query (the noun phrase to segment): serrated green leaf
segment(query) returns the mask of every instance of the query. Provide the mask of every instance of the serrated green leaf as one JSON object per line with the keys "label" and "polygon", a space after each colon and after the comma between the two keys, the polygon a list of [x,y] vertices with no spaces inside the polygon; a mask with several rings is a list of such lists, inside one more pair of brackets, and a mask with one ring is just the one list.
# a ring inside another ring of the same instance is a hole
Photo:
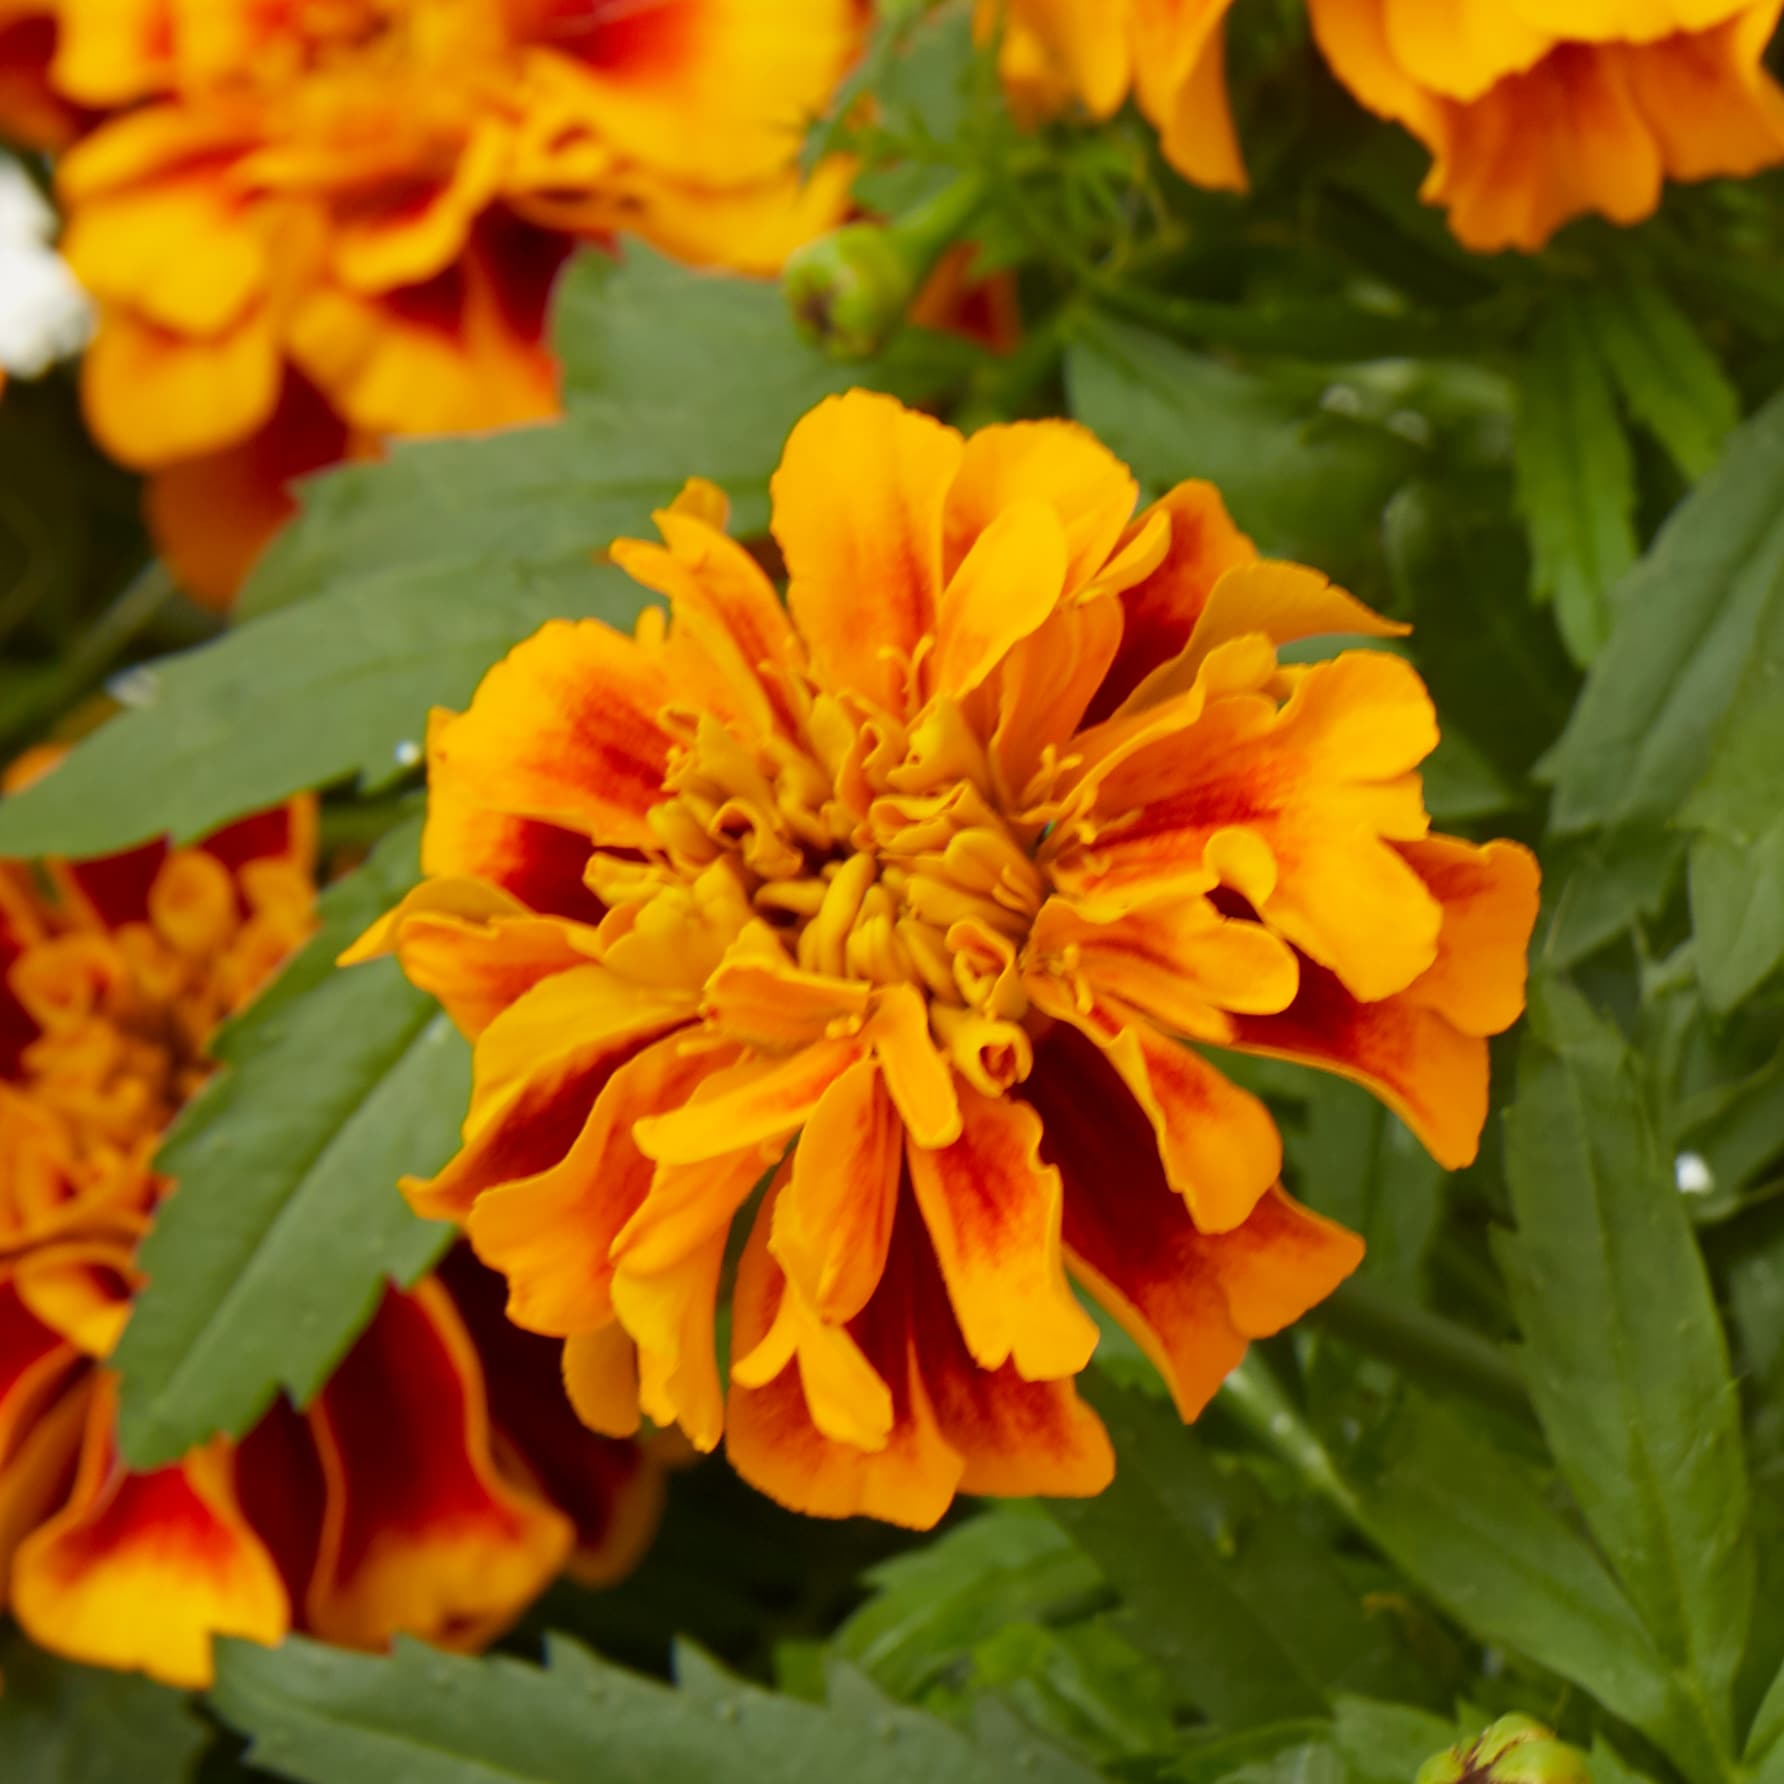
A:
{"label": "serrated green leaf", "polygon": [[83,1667],[40,1650],[15,1633],[0,1643],[0,1774],[8,1784],[188,1784],[209,1734],[184,1695],[138,1676]]}
{"label": "serrated green leaf", "polygon": [[1735,433],[1717,465],[1668,520],[1655,544],[1617,591],[1618,627],[1593,667],[1566,731],[1542,769],[1555,788],[1552,822],[1560,833],[1635,822],[1669,823],[1708,767],[1730,702],[1754,652],[1755,639],[1784,567],[1784,396],[1777,397]]}
{"label": "serrated green leaf", "polygon": [[1545,861],[1545,895],[1548,901],[1539,934],[1538,953],[1548,966],[1564,971],[1639,924],[1640,920],[1657,918],[1671,894],[1685,851],[1685,841],[1674,831],[1634,823],[1595,835],[1563,839],[1552,845]]}
{"label": "serrated green leaf", "polygon": [[245,1434],[282,1386],[301,1407],[314,1395],[374,1310],[387,1280],[410,1283],[436,1260],[451,1230],[411,1214],[395,1185],[402,1172],[430,1173],[452,1154],[469,1091],[468,1049],[432,999],[410,987],[393,961],[340,971],[333,961],[418,876],[414,827],[389,837],[366,866],[323,894],[321,930],[262,998],[220,1032],[213,1048],[222,1068],[176,1122],[156,1163],[178,1183],[139,1252],[146,1279],[112,1363],[121,1376],[119,1443],[128,1463],[143,1470],[167,1463],[216,1433]]}
{"label": "serrated green leaf", "polygon": [[914,1699],[936,1677],[1000,1627],[1022,1617],[1052,1618],[1068,1607],[1088,1601],[1104,1590],[1100,1572],[1050,1518],[1031,1506],[996,1506],[920,1547],[877,1566],[865,1577],[875,1595],[845,1623],[834,1639],[835,1649],[896,1697]]}
{"label": "serrated green leaf", "polygon": [[1226,1477],[1168,1404],[1122,1388],[1093,1371],[1079,1383],[1107,1424],[1119,1458],[1115,1483],[1096,1499],[1051,1501],[1046,1509],[1100,1567],[1126,1603],[1118,1628],[1157,1663],[1180,1696],[1222,1727],[1237,1728],[1323,1712],[1333,1690],[1389,1691],[1405,1682],[1398,1654],[1330,1557],[1291,1520],[1269,1510],[1241,1479]]}
{"label": "serrated green leaf", "polygon": [[1094,1773],[1038,1741],[1005,1716],[968,1735],[889,1702],[857,1675],[834,1673],[824,1707],[751,1688],[687,1649],[679,1657],[680,1690],[624,1671],[559,1638],[550,1643],[546,1670],[503,1658],[470,1661],[400,1640],[389,1658],[349,1654],[293,1638],[276,1652],[237,1642],[221,1643],[214,1705],[225,1720],[252,1738],[253,1763],[303,1784],[589,1784],[712,1784],[836,1784],[973,1784],[1005,1769],[1037,1784],[1094,1784]]}
{"label": "serrated green leaf", "polygon": [[1731,1693],[1753,1605],[1753,1559],[1738,1401],[1709,1280],[1632,1059],[1618,1031],[1559,980],[1537,980],[1522,1050],[1517,1098],[1508,1116],[1507,1176],[1518,1230],[1496,1246],[1524,1338],[1520,1363],[1555,1457],[1599,1543],[1669,1663],[1697,1683],[1723,1740],[1731,1740]]}
{"label": "serrated green leaf", "polygon": [[734,528],[745,536],[766,527],[767,485],[793,423],[825,395],[857,385],[889,390],[911,401],[929,398],[960,374],[973,349],[922,335],[902,336],[882,359],[843,367],[799,339],[775,284],[696,270],[668,260],[641,243],[627,243],[618,261],[590,249],[574,260],[560,281],[553,308],[552,337],[564,371],[565,420],[476,439],[398,443],[385,462],[339,468],[305,485],[302,516],[273,545],[256,569],[237,609],[244,616],[261,615],[379,571],[453,565],[467,577],[562,565],[605,549],[616,536],[651,536],[650,515],[696,474],[720,483],[734,504]]}
{"label": "serrated green leaf", "polygon": [[1573,1682],[1669,1750],[1693,1779],[1704,1776],[1715,1752],[1691,1716],[1648,1632],[1597,1556],[1553,1506],[1542,1482],[1483,1431],[1446,1405],[1413,1396],[1395,1415],[1375,1479],[1360,1490],[1363,1519],[1375,1541],[1413,1581],[1480,1639],[1508,1648]]}
{"label": "serrated green leaf", "polygon": [[0,804],[0,854],[92,856],[165,834],[184,841],[304,789],[356,776],[375,787],[416,761],[431,705],[463,705],[490,664],[552,616],[594,616],[628,628],[648,595],[618,570],[583,564],[546,571],[439,565],[381,572],[234,630],[212,644],[160,662],[138,676],[142,700],[73,749],[56,772]]}
{"label": "serrated green leaf", "polygon": [[1586,322],[1632,414],[1659,440],[1686,479],[1696,480],[1708,471],[1740,418],[1739,394],[1689,318],[1660,286],[1648,279],[1603,281],[1582,294]]}
{"label": "serrated green leaf", "polygon": [[1784,959],[1784,574],[1781,570],[1761,613],[1746,664],[1700,781],[1680,817],[1698,832],[1691,847],[1690,883],[1697,970],[1708,1002],[1723,1012],[1744,1000]]}
{"label": "serrated green leaf", "polygon": [[1421,456],[1417,448],[1395,434],[1320,415],[1315,397],[1294,383],[1279,384],[1125,323],[1097,316],[1082,323],[1066,353],[1065,371],[1070,411],[1133,469],[1144,485],[1159,490],[1191,477],[1214,481],[1238,523],[1267,555],[1306,560],[1342,580],[1366,584],[1374,562],[1373,541],[1383,503]]}
{"label": "serrated green leaf", "polygon": [[1611,632],[1611,590],[1636,559],[1634,462],[1605,367],[1584,317],[1568,305],[1551,310],[1536,329],[1520,370],[1516,441],[1517,499],[1529,528],[1533,552],[1533,590],[1539,599],[1552,601],[1561,634],[1576,662],[1590,664]]}

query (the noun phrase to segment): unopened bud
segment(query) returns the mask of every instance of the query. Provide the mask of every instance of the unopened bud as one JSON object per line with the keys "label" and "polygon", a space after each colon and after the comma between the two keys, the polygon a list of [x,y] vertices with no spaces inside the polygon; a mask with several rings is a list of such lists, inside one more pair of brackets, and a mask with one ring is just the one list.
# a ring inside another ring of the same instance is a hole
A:
{"label": "unopened bud", "polygon": [[1531,1717],[1515,1714],[1500,1718],[1471,1741],[1462,1742],[1428,1760],[1419,1771],[1414,1784],[1591,1784],[1585,1756]]}
{"label": "unopened bud", "polygon": [[860,359],[873,355],[903,321],[920,286],[940,258],[970,222],[983,197],[979,180],[970,176],[957,181],[898,219],[885,223],[850,223],[803,246],[788,258],[781,285],[794,318],[804,336],[840,359]]}

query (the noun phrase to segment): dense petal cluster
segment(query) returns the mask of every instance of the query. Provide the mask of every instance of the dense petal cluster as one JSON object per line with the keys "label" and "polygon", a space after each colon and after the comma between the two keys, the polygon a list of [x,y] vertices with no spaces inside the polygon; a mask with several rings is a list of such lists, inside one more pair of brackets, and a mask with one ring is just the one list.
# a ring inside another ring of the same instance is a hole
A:
{"label": "dense petal cluster", "polygon": [[1164,156],[1188,179],[1209,188],[1242,189],[1246,183],[1243,159],[1233,123],[1225,79],[1225,20],[1234,0],[978,0],[977,23],[982,37],[1002,28],[998,62],[1006,91],[1025,115],[1052,115],[1075,103],[1100,120],[1114,115],[1131,93],[1143,114],[1157,127]]}
{"label": "dense petal cluster", "polygon": [[1784,160],[1784,96],[1762,62],[1784,3],[1779,0],[1378,0],[1311,0],[1312,25],[1330,66],[1365,106],[1411,129],[1434,156],[1423,196],[1447,210],[1456,236],[1475,250],[1538,249],[1565,221],[1591,213],[1628,225],[1655,212],[1665,181],[1749,174]]}
{"label": "dense petal cluster", "polygon": [[[793,246],[833,221],[845,198],[846,172],[834,164],[802,184],[795,165],[803,125],[823,106],[856,47],[859,5],[851,0],[319,0],[0,0],[0,108],[48,135],[80,134],[58,165],[71,265],[102,306],[102,325],[85,369],[86,408],[96,437],[121,462],[153,472],[150,517],[192,591],[225,600],[285,505],[289,478],[397,435],[486,428],[539,419],[555,409],[555,370],[542,337],[547,292],[571,242],[631,231],[688,260],[770,273]],[[81,107],[86,128],[46,109]]]}
{"label": "dense petal cluster", "polygon": [[[791,578],[785,606],[756,560],[723,533],[723,498],[699,483],[658,518],[664,544],[616,544],[617,562],[668,600],[627,637],[597,622],[551,624],[489,673],[466,712],[433,722],[424,882],[355,951],[391,949],[476,1040],[475,1087],[459,1156],[410,1195],[425,1213],[461,1220],[478,1255],[508,1278],[512,1319],[563,1340],[571,1397],[595,1430],[675,1423],[799,1509],[931,1525],[957,1492],[1093,1494],[1113,1469],[1105,1433],[1073,1388],[1098,1332],[1067,1283],[1073,1275],[1159,1364],[1185,1417],[1196,1415],[1254,1338],[1286,1327],[1356,1266],[1361,1243],[1282,1193],[1280,1138],[1265,1107],[1207,1060],[1208,1047],[1301,1059],[1360,1080],[1400,1111],[1446,1166],[1472,1158],[1487,1109],[1487,1041],[1520,1012],[1538,872],[1526,850],[1431,835],[1417,768],[1438,740],[1430,699],[1402,657],[1369,648],[1291,667],[1277,646],[1314,635],[1400,631],[1306,568],[1260,560],[1207,485],[1186,483],[1137,516],[1133,476],[1086,433],[1064,422],[991,427],[972,437],[859,391],[824,403],[794,430],[773,486],[774,530]],[[715,1360],[715,1304],[736,1257],[728,1391]]]}
{"label": "dense petal cluster", "polygon": [[[210,1070],[205,1046],[217,1022],[249,998],[312,927],[312,810],[305,804],[232,826],[189,850],[152,846],[98,862],[50,865],[47,886],[22,864],[0,861],[0,1603],[39,1644],[90,1663],[144,1670],[176,1684],[209,1682],[212,1637],[223,1632],[274,1642],[294,1627],[349,1645],[379,1646],[398,1630],[468,1646],[499,1632],[565,1564],[594,1579],[626,1566],[650,1532],[660,1476],[635,1448],[598,1438],[575,1420],[561,1391],[554,1346],[507,1326],[489,1274],[465,1257],[406,1294],[390,1290],[366,1331],[304,1414],[280,1402],[239,1445],[220,1439],[155,1472],[129,1472],[115,1453],[116,1382],[104,1365],[129,1315],[137,1245],[168,1185],[150,1168],[160,1132]],[[486,1373],[501,1375],[501,1407],[489,1408]]]}

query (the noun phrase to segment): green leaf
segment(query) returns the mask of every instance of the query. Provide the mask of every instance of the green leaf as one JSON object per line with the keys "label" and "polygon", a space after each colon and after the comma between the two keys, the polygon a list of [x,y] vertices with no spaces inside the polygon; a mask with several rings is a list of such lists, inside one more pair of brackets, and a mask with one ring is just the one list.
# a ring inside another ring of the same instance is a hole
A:
{"label": "green leaf", "polygon": [[1634,462],[1606,370],[1586,319],[1570,304],[1552,309],[1536,329],[1521,368],[1516,444],[1518,502],[1529,528],[1534,557],[1533,588],[1537,598],[1553,602],[1560,632],[1576,662],[1591,663],[1611,632],[1610,590],[1636,559]]}
{"label": "green leaf", "polygon": [[1748,998],[1784,960],[1784,812],[1754,842],[1743,844],[1706,830],[1695,839],[1689,855],[1689,882],[1697,972],[1706,1000],[1715,1011],[1729,1012]]}
{"label": "green leaf", "polygon": [[553,340],[564,370],[565,421],[481,438],[399,443],[384,463],[342,467],[306,485],[302,517],[279,538],[258,566],[237,611],[258,615],[383,570],[455,565],[470,583],[486,572],[561,566],[605,549],[616,537],[652,535],[650,516],[696,474],[720,483],[735,505],[734,527],[743,536],[766,527],[768,482],[793,423],[824,396],[856,385],[890,390],[911,401],[929,398],[958,376],[971,348],[923,335],[900,337],[883,360],[842,367],[798,338],[776,285],[678,266],[640,243],[627,243],[620,259],[587,250],[563,274],[553,306]]}
{"label": "green leaf", "polygon": [[1709,1280],[1636,1068],[1619,1032],[1559,980],[1537,980],[1521,1055],[1517,1098],[1508,1117],[1507,1175],[1518,1230],[1496,1246],[1524,1339],[1520,1362],[1553,1452],[1589,1524],[1664,1656],[1699,1686],[1724,1737],[1729,1738],[1730,1696],[1752,1610],[1754,1566],[1737,1395]]}
{"label": "green leaf", "polygon": [[1233,1728],[1322,1713],[1333,1690],[1391,1690],[1405,1681],[1396,1652],[1333,1560],[1289,1517],[1270,1511],[1241,1478],[1226,1476],[1169,1405],[1121,1387],[1092,1371],[1079,1384],[1107,1424],[1119,1458],[1115,1483],[1096,1499],[1052,1501],[1046,1509],[1101,1568],[1126,1603],[1118,1628],[1157,1663],[1182,1697],[1220,1725]]}
{"label": "green leaf", "polygon": [[1672,515],[1655,544],[1617,591],[1617,629],[1594,664],[1564,736],[1543,766],[1555,789],[1552,823],[1561,833],[1642,820],[1668,824],[1708,767],[1723,723],[1784,570],[1784,395],[1774,399],[1731,438],[1719,463]]}
{"label": "green leaf", "polygon": [[300,1784],[607,1784],[833,1784],[972,1784],[1005,1773],[1041,1784],[1094,1784],[1094,1774],[1033,1738],[1009,1717],[992,1716],[971,1736],[889,1702],[856,1674],[835,1670],[825,1707],[769,1694],[729,1676],[689,1648],[678,1654],[679,1689],[629,1674],[561,1638],[550,1640],[546,1670],[499,1657],[480,1661],[450,1656],[401,1639],[388,1659],[349,1654],[295,1638],[275,1652],[240,1642],[221,1643],[214,1704],[224,1719],[251,1737],[253,1763]]}
{"label": "green leaf", "polygon": [[1671,894],[1686,845],[1674,831],[1643,824],[1634,824],[1600,833],[1556,841],[1545,858],[1545,893],[1548,901],[1537,950],[1551,968],[1567,969],[1646,919],[1657,919]]}
{"label": "green leaf", "polygon": [[1377,1477],[1361,1491],[1362,1516],[1376,1543],[1424,1590],[1478,1638],[1513,1650],[1576,1684],[1674,1753],[1691,1776],[1698,1777],[1707,1747],[1682,1706],[1653,1640],[1596,1555],[1553,1506],[1542,1482],[1480,1427],[1445,1405],[1411,1396],[1389,1425]]}
{"label": "green leaf", "polygon": [[1631,413],[1658,439],[1687,480],[1699,479],[1710,469],[1740,418],[1739,395],[1690,319],[1657,283],[1637,277],[1596,284],[1583,293],[1585,322],[1610,369]]}
{"label": "green leaf", "polygon": [[431,705],[463,705],[491,663],[553,616],[595,616],[628,627],[648,596],[619,570],[580,565],[547,572],[438,564],[414,570],[394,569],[352,581],[138,673],[136,704],[76,747],[53,773],[0,804],[0,854],[87,856],[109,852],[163,834],[186,840],[303,789],[359,775],[369,787],[386,782],[416,761]]}
{"label": "green leaf", "polygon": [[1316,391],[1298,380],[1279,383],[1190,350],[1147,330],[1098,316],[1084,320],[1066,353],[1065,370],[1070,412],[1093,431],[1151,488],[1162,489],[1187,478],[1204,478],[1217,484],[1235,519],[1267,555],[1300,559],[1342,579],[1365,582],[1374,563],[1373,541],[1383,503],[1421,455],[1399,434],[1319,413]]}
{"label": "green leaf", "polygon": [[188,1784],[209,1737],[184,1695],[135,1675],[81,1667],[36,1648],[14,1633],[0,1643],[0,1773],[8,1784]]}
{"label": "green leaf", "polygon": [[1104,1588],[1097,1568],[1046,1515],[1032,1506],[997,1505],[920,1547],[878,1565],[865,1576],[875,1595],[845,1623],[834,1639],[835,1649],[896,1697],[912,1699],[980,1642],[1008,1623],[1026,1617],[1050,1621],[1067,1608],[1091,1598]]}
{"label": "green leaf", "polygon": [[1414,1777],[1424,1762],[1455,1744],[1463,1731],[1455,1723],[1408,1706],[1355,1697],[1343,1697],[1336,1703],[1335,1742],[1352,1776],[1385,1784],[1402,1784]]}
{"label": "green leaf", "polygon": [[1784,570],[1780,570],[1761,614],[1747,662],[1701,780],[1680,818],[1697,830],[1690,857],[1690,883],[1700,982],[1712,1007],[1726,1011],[1744,999],[1784,960],[1784,804],[1780,764],[1784,764]]}
{"label": "green leaf", "polygon": [[398,898],[416,876],[416,831],[412,828],[388,838],[365,867],[323,894],[321,930],[266,993],[221,1032],[213,1048],[222,1068],[177,1121],[156,1162],[178,1182],[139,1253],[146,1280],[112,1364],[122,1377],[119,1443],[130,1465],[145,1470],[168,1462],[219,1431],[240,1437],[283,1386],[303,1406],[321,1386],[375,1308],[388,1278],[409,1284],[433,1263],[451,1233],[410,1213],[395,1185],[402,1172],[430,1173],[451,1155],[469,1090],[468,1048],[430,997],[411,988],[391,960],[343,971],[332,964],[340,951]]}

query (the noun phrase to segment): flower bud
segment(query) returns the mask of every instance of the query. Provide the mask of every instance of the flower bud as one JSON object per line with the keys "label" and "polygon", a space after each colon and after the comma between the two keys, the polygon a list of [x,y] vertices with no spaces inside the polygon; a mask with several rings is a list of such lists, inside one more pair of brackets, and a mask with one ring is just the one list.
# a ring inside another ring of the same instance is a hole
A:
{"label": "flower bud", "polygon": [[803,246],[788,258],[781,286],[801,334],[839,359],[860,359],[873,355],[902,322],[922,282],[973,217],[983,195],[978,181],[970,176],[954,183],[901,217],[887,223],[850,223]]}
{"label": "flower bud", "polygon": [[1585,1755],[1558,1739],[1551,1730],[1527,1716],[1513,1714],[1502,1717],[1476,1736],[1432,1757],[1420,1769],[1413,1784],[1591,1784]]}

